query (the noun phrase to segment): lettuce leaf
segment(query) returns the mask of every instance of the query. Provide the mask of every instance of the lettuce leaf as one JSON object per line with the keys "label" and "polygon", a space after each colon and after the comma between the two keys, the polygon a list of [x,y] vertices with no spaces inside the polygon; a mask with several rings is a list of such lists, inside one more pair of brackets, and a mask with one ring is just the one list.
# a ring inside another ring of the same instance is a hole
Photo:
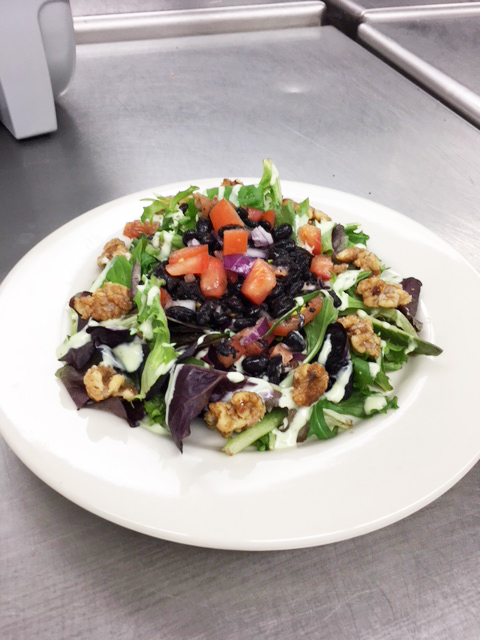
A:
{"label": "lettuce leaf", "polygon": [[138,320],[139,328],[148,344],[150,350],[146,360],[141,379],[141,387],[139,397],[144,398],[148,392],[162,375],[166,374],[173,367],[177,354],[174,347],[170,342],[170,335],[166,316],[160,302],[160,287],[163,281],[152,275],[150,278],[144,276],[144,284],[138,285],[134,300],[138,308]]}

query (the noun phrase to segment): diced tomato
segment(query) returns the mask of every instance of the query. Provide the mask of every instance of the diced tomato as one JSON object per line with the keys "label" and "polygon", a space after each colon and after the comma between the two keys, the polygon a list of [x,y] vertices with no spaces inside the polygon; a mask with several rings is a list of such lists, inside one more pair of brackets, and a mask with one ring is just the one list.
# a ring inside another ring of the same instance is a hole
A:
{"label": "diced tomato", "polygon": [[200,281],[200,288],[203,295],[207,298],[221,298],[227,289],[227,276],[222,262],[218,259],[210,256],[207,270],[201,274]]}
{"label": "diced tomato", "polygon": [[207,270],[209,262],[208,245],[200,245],[195,247],[187,247],[176,251],[171,254],[169,259],[169,263],[165,268],[168,273],[173,276],[177,276],[189,274],[194,274],[199,275],[203,273]]}
{"label": "diced tomato", "polygon": [[315,255],[311,263],[310,270],[318,277],[325,281],[330,279],[333,271],[333,263],[330,257],[326,255]]}
{"label": "diced tomato", "polygon": [[155,233],[159,226],[159,223],[152,223],[146,222],[144,223],[140,220],[135,220],[132,222],[128,222],[124,228],[123,235],[130,238],[137,238],[143,234],[149,236]]}
{"label": "diced tomato", "polygon": [[307,224],[300,227],[298,231],[298,235],[300,240],[310,252],[314,255],[318,255],[322,253],[322,240],[321,231],[315,225]]}
{"label": "diced tomato", "polygon": [[254,208],[248,207],[247,210],[248,218],[254,222],[258,223],[264,213],[263,211]]}
{"label": "diced tomato", "polygon": [[265,299],[276,285],[276,279],[273,268],[263,260],[257,257],[241,288],[241,293],[252,302],[257,305],[262,304]]}
{"label": "diced tomato", "polygon": [[160,288],[160,302],[162,307],[165,308],[172,300],[171,296],[170,295],[164,288]]}
{"label": "diced tomato", "polygon": [[214,228],[214,230],[218,232],[221,228],[227,225],[235,225],[243,227],[244,223],[236,211],[234,206],[229,201],[224,198],[215,205],[210,212],[210,219]]}
{"label": "diced tomato", "polygon": [[[254,327],[249,327],[242,330],[235,335],[228,343],[236,350],[236,356],[230,355],[226,356],[218,355],[218,359],[225,368],[231,367],[240,357],[244,356],[261,355],[266,349],[265,344],[263,344],[259,341],[253,341],[246,344],[243,344],[244,339],[250,334]],[[271,343],[275,336],[269,335],[265,340],[267,344]]]}
{"label": "diced tomato", "polygon": [[276,217],[276,213],[272,210],[268,210],[268,211],[262,214],[261,219],[266,221],[269,222],[272,228],[275,226]]}
{"label": "diced tomato", "polygon": [[271,335],[275,336],[279,336],[283,337],[287,335],[290,331],[297,330],[300,324],[300,319],[298,315],[290,316],[290,317],[283,321],[273,329]]}
{"label": "diced tomato", "polygon": [[191,258],[197,256],[197,255],[208,254],[208,245],[200,245],[179,249],[171,253],[169,257],[169,264],[174,264],[183,261],[187,258]]}
{"label": "diced tomato", "polygon": [[281,343],[277,343],[275,346],[270,349],[269,354],[270,357],[274,357],[280,355],[282,358],[282,364],[285,365],[289,363],[293,359],[293,355],[291,350]]}
{"label": "diced tomato", "polygon": [[304,323],[307,324],[312,321],[315,316],[321,311],[323,304],[323,298],[322,294],[320,294],[314,298],[307,303],[305,308],[303,312],[304,319]]}
{"label": "diced tomato", "polygon": [[248,231],[241,229],[231,229],[225,231],[223,235],[223,255],[245,254],[248,247],[248,237],[249,235]]}
{"label": "diced tomato", "polygon": [[[293,315],[283,321],[272,330],[271,335],[285,337],[291,330],[297,330],[300,325],[300,317],[297,315]],[[321,311],[323,303],[323,296],[320,294],[308,302],[305,309],[302,313],[305,325],[312,321],[315,316]]]}

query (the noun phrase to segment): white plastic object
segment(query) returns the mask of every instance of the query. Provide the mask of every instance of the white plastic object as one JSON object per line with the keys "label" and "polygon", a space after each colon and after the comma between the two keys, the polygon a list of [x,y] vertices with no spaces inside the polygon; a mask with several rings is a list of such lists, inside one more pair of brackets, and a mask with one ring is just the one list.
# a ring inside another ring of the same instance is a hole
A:
{"label": "white plastic object", "polygon": [[69,0],[0,0],[0,120],[18,140],[58,130],[54,99],[66,90],[73,75],[75,64],[75,42],[72,15]]}

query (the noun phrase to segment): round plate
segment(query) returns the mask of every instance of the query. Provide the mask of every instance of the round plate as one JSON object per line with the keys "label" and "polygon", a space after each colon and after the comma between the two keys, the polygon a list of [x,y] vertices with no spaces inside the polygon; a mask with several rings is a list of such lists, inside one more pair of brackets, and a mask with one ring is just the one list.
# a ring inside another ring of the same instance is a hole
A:
{"label": "round plate", "polygon": [[479,277],[458,253],[427,229],[388,208],[351,195],[311,185],[283,181],[283,194],[300,202],[305,198],[339,222],[359,222],[370,236],[369,248],[401,275],[418,277],[424,283],[420,313],[424,322],[423,337],[445,349],[441,357],[414,357],[395,380],[400,409],[371,419],[330,441],[310,440],[298,448],[264,453],[249,450],[231,458],[221,452],[222,439],[201,425],[194,427],[181,455],[169,438],[156,436],[140,428],[132,429],[115,417],[90,408],[78,412],[56,376],[55,350],[66,334],[66,307],[71,294],[89,287],[98,270],[95,261],[106,241],[120,234],[126,221],[140,217],[143,205],[139,200],[155,193],[173,194],[193,183],[202,188],[220,184],[221,178],[169,185],[116,200],[87,213],[60,228],[29,252],[7,277],[0,288],[2,350],[0,426],[3,436],[19,458],[47,484],[75,503],[104,518],[134,530],[172,541],[214,548],[254,550],[288,549],[325,544],[364,534],[392,523],[425,506],[457,482],[480,458],[480,436],[476,404],[480,350],[477,331]]}

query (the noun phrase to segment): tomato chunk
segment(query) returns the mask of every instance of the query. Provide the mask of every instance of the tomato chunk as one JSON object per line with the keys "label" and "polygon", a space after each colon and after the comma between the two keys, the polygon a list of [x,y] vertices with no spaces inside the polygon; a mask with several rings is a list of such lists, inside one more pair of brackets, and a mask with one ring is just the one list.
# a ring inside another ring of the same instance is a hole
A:
{"label": "tomato chunk", "polygon": [[144,234],[148,236],[153,235],[158,228],[160,224],[146,222],[144,223],[140,220],[133,220],[135,221],[126,223],[124,228],[123,235],[129,238],[137,238]]}
{"label": "tomato chunk", "polygon": [[304,244],[306,249],[310,251],[314,255],[318,255],[322,253],[322,240],[321,231],[315,226],[310,224],[306,224],[299,228],[298,233],[300,241]]}
{"label": "tomato chunk", "polygon": [[260,219],[261,219],[264,212],[258,209],[253,208],[248,206],[247,211],[248,218],[254,222],[258,223]]}
{"label": "tomato chunk", "polygon": [[[300,323],[300,319],[299,315],[293,315],[283,321],[272,330],[271,335],[285,337],[290,331],[299,329]],[[312,321],[315,316],[321,311],[323,304],[323,298],[322,294],[320,294],[307,303],[306,307],[302,313],[305,325]]]}
{"label": "tomato chunk", "polygon": [[174,264],[183,261],[187,258],[191,258],[197,256],[197,255],[208,254],[208,245],[200,245],[179,249],[171,253],[169,257],[169,264]]}
{"label": "tomato chunk", "polygon": [[[266,351],[266,346],[259,341],[258,340],[243,344],[244,339],[255,329],[252,327],[248,327],[235,334],[229,343],[236,351],[236,356],[230,355],[224,356],[220,354],[217,355],[219,362],[226,368],[231,367],[240,357],[245,356],[260,355]],[[271,343],[274,338],[271,334],[265,338],[263,342]]]}
{"label": "tomato chunk", "polygon": [[200,276],[200,288],[203,295],[207,298],[221,298],[227,289],[227,276],[222,261],[214,257],[209,256],[208,267]]}
{"label": "tomato chunk", "polygon": [[161,287],[160,290],[160,302],[162,307],[165,308],[167,304],[168,306],[172,300],[172,299],[170,295],[167,290]]}
{"label": "tomato chunk", "polygon": [[218,232],[223,227],[227,225],[235,225],[243,227],[244,223],[236,211],[234,206],[229,201],[224,198],[215,205],[210,212],[210,217],[214,230]]}
{"label": "tomato chunk", "polygon": [[209,262],[208,245],[201,245],[194,247],[186,247],[173,252],[170,256],[169,263],[165,268],[168,273],[173,276],[185,275],[190,274],[199,275],[207,270]]}
{"label": "tomato chunk", "polygon": [[269,210],[262,214],[261,219],[266,221],[269,222],[272,228],[275,226],[276,217],[276,213],[272,210]]}
{"label": "tomato chunk", "polygon": [[225,230],[223,237],[223,255],[245,254],[248,247],[248,238],[249,234],[248,231],[240,229],[232,229],[228,230]]}
{"label": "tomato chunk", "polygon": [[333,263],[330,257],[326,255],[315,255],[311,263],[310,270],[318,277],[325,281],[330,279],[333,271]]}
{"label": "tomato chunk", "polygon": [[273,268],[264,261],[263,259],[257,258],[245,279],[241,289],[241,293],[252,302],[257,305],[262,304],[265,299],[276,285],[276,279]]}

